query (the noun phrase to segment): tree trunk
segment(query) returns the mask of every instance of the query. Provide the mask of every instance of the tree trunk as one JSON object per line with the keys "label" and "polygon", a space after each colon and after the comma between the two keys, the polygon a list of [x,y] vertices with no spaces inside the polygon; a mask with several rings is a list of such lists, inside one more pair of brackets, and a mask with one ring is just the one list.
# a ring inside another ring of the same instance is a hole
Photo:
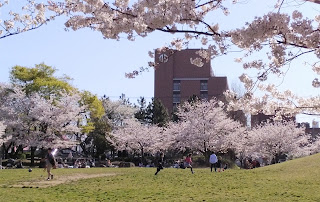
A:
{"label": "tree trunk", "polygon": [[10,142],[10,143],[7,148],[3,142],[3,148],[4,152],[3,150],[4,154],[4,158],[7,159],[9,158],[9,153],[8,153],[10,148],[12,147],[13,143],[14,142]]}
{"label": "tree trunk", "polygon": [[144,163],[144,151],[142,147],[141,150],[141,163]]}
{"label": "tree trunk", "polygon": [[34,159],[35,155],[36,147],[31,147],[31,166],[34,166]]}
{"label": "tree trunk", "polygon": [[18,156],[19,152],[23,153],[23,149],[22,145],[19,145],[17,149],[14,154],[14,158],[18,158]]}
{"label": "tree trunk", "polygon": [[5,159],[5,146],[3,142],[3,145],[1,147],[1,157]]}
{"label": "tree trunk", "polygon": [[1,145],[0,150],[0,169],[2,169],[2,164],[3,152],[3,148]]}
{"label": "tree trunk", "polygon": [[80,145],[81,148],[83,153],[86,154],[87,154],[86,144],[83,142],[81,142]]}

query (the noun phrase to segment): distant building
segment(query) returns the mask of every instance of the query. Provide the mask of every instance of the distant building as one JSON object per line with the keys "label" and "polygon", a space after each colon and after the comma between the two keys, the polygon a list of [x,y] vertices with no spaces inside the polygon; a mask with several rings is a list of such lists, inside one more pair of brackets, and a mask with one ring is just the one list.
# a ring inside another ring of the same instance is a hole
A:
{"label": "distant building", "polygon": [[[251,115],[251,127],[254,127],[262,123],[271,122],[273,122],[273,117],[274,119],[275,115],[267,115],[263,113],[259,113],[255,115]],[[287,121],[294,121],[295,123],[296,119],[295,117],[287,117],[283,116],[282,119],[282,120]]]}
{"label": "distant building", "polygon": [[306,134],[310,134],[313,139],[317,139],[320,135],[320,129],[318,125],[319,124],[314,123],[314,119],[312,122],[312,127],[310,127],[310,123],[305,122],[303,123],[298,124],[299,127],[305,127],[305,132]]}
{"label": "distant building", "polygon": [[154,98],[160,100],[168,110],[169,113],[173,111],[176,106],[193,96],[197,96],[201,99],[210,99],[214,97],[220,100],[224,100],[223,94],[228,88],[227,77],[215,77],[212,71],[210,61],[204,62],[204,64],[201,68],[190,63],[190,58],[194,59],[200,56],[196,52],[200,49],[187,49],[182,51],[170,50],[163,52],[155,52],[155,62],[158,66],[155,70]]}

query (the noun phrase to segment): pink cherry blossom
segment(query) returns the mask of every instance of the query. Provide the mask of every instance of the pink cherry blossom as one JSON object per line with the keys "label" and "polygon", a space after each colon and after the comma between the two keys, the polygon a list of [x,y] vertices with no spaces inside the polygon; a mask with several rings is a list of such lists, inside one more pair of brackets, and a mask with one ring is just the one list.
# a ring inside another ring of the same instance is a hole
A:
{"label": "pink cherry blossom", "polygon": [[0,91],[6,91],[6,97],[2,99],[0,113],[4,123],[7,127],[5,135],[6,138],[10,137],[10,141],[14,141],[18,145],[37,147],[46,147],[55,145],[56,146],[70,143],[68,139],[62,138],[66,135],[81,131],[77,124],[82,118],[81,113],[84,107],[80,107],[78,103],[81,97],[76,93],[71,95],[64,93],[58,96],[52,95],[49,99],[45,99],[36,93],[27,96],[19,87],[13,87],[10,89],[1,87]]}

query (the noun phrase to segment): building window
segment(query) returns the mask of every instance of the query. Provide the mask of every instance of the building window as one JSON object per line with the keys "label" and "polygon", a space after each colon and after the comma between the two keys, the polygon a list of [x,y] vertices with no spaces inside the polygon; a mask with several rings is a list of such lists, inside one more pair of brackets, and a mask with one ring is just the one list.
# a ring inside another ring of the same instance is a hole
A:
{"label": "building window", "polygon": [[181,95],[180,97],[180,92],[176,93],[173,93],[173,103],[180,103]]}
{"label": "building window", "polygon": [[208,100],[208,92],[206,91],[202,91],[200,94],[201,101],[202,100]]}
{"label": "building window", "polygon": [[180,91],[180,81],[176,80],[174,80],[173,83],[173,91]]}
{"label": "building window", "polygon": [[200,81],[200,90],[203,91],[207,91],[208,89],[208,81],[207,80],[204,80]]}

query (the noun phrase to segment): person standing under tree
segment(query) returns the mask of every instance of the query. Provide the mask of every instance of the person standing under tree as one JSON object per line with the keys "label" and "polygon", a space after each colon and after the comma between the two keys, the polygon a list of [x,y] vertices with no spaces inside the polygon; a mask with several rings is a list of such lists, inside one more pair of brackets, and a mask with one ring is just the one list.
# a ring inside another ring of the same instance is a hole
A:
{"label": "person standing under tree", "polygon": [[162,168],[163,170],[164,158],[164,153],[162,152],[160,152],[157,163],[157,170],[155,174],[156,176],[160,171]]}
{"label": "person standing under tree", "polygon": [[47,181],[48,180],[53,179],[53,174],[51,173],[51,169],[56,167],[56,162],[52,153],[52,149],[50,148],[48,148],[48,152],[46,156],[46,168],[48,175]]}
{"label": "person standing under tree", "polygon": [[189,154],[188,155],[185,160],[185,166],[186,168],[190,168],[192,173],[193,174],[194,174],[193,169],[191,163],[192,165],[192,159],[191,158],[192,154],[191,153]]}
{"label": "person standing under tree", "polygon": [[223,170],[222,169],[222,165],[221,156],[219,156],[217,162],[215,164],[215,172],[217,167],[218,169],[219,167],[219,171],[217,172],[222,172]]}
{"label": "person standing under tree", "polygon": [[213,166],[216,173],[216,168],[217,168],[216,164],[218,160],[217,156],[213,153],[210,155],[210,157],[209,161],[211,166],[210,165],[211,169],[211,173],[213,170]]}

